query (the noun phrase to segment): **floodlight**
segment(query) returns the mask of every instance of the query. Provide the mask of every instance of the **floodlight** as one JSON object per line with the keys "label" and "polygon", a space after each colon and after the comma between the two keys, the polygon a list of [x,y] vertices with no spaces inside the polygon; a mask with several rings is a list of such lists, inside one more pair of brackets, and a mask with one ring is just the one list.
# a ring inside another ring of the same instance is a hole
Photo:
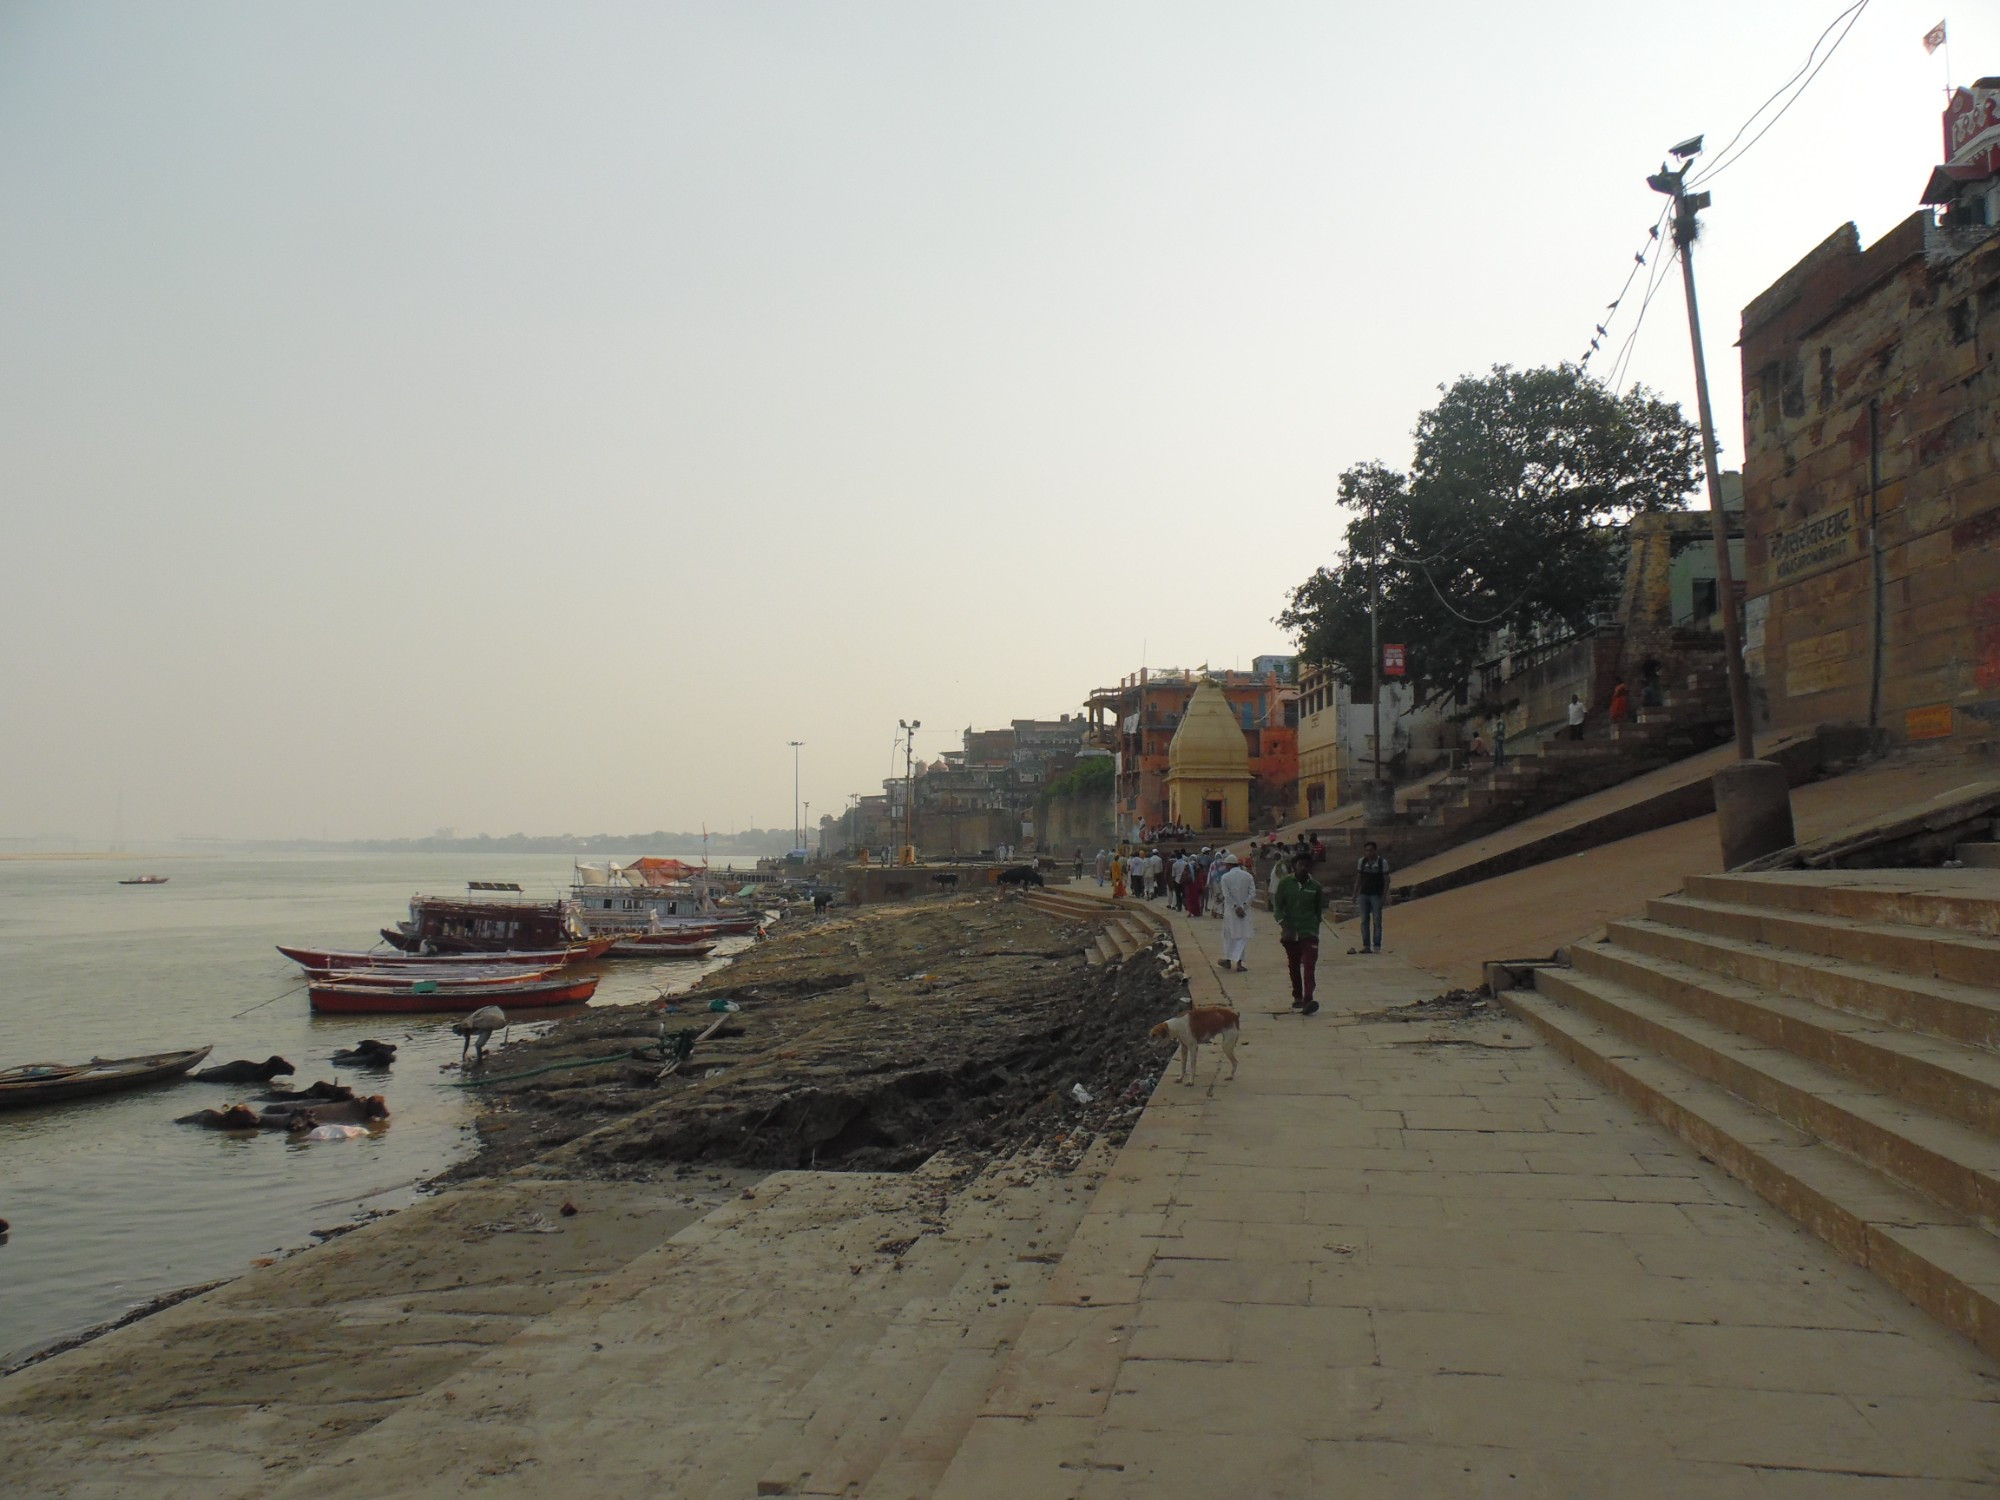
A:
{"label": "floodlight", "polygon": [[1703,148],[1703,135],[1696,135],[1670,148],[1670,154],[1684,161],[1701,152]]}

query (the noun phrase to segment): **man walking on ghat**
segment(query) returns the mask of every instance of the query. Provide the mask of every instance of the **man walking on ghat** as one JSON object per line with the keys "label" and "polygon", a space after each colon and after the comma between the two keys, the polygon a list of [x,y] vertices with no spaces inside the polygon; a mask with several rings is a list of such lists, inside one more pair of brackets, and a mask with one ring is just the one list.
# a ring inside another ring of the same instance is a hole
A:
{"label": "man walking on ghat", "polygon": [[1579,695],[1573,693],[1567,708],[1567,716],[1570,740],[1575,741],[1583,740],[1586,711]]}
{"label": "man walking on ghat", "polygon": [[1232,854],[1225,854],[1220,862],[1225,869],[1216,884],[1223,920],[1223,945],[1222,968],[1245,972],[1247,967],[1244,961],[1252,931],[1251,907],[1256,893],[1255,876],[1240,864]]}
{"label": "man walking on ghat", "polygon": [[1382,951],[1382,915],[1388,896],[1389,862],[1377,852],[1377,845],[1370,841],[1365,843],[1363,855],[1357,863],[1354,896],[1361,929],[1361,955]]}
{"label": "man walking on ghat", "polygon": [[1295,856],[1290,874],[1279,882],[1272,906],[1280,928],[1281,943],[1286,952],[1294,1008],[1309,1016],[1320,1009],[1314,997],[1320,929],[1325,905],[1325,892],[1312,877],[1310,854]]}

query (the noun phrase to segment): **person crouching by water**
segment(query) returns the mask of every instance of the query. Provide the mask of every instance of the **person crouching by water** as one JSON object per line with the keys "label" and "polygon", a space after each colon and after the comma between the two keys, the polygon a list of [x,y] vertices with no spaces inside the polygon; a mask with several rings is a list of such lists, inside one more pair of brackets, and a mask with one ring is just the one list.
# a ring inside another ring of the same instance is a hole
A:
{"label": "person crouching by water", "polygon": [[1293,999],[1292,1008],[1310,1016],[1319,1010],[1314,994],[1320,931],[1325,905],[1325,890],[1312,878],[1310,854],[1294,856],[1291,874],[1279,881],[1272,904],[1280,929],[1281,943],[1285,950]]}
{"label": "person crouching by water", "polygon": [[1388,861],[1378,853],[1376,842],[1365,842],[1362,857],[1357,861],[1354,895],[1361,932],[1360,953],[1365,955],[1382,951],[1382,918],[1388,897],[1390,866]]}

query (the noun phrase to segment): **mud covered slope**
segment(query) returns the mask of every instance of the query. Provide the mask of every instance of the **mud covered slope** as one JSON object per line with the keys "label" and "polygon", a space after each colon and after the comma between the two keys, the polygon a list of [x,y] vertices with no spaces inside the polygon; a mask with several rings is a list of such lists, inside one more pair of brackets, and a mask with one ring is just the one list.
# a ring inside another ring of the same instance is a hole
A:
{"label": "mud covered slope", "polygon": [[[745,955],[667,1014],[653,1005],[594,1011],[488,1057],[479,1126],[482,1151],[454,1175],[476,1177],[539,1158],[560,1172],[628,1177],[699,1164],[899,1171],[946,1147],[967,1159],[1057,1138],[1079,1150],[1100,1134],[1121,1141],[1165,1057],[1147,1030],[1175,1010],[1179,989],[1150,952],[1118,966],[1087,967],[1081,955],[1093,932],[1042,913],[1013,897],[978,896],[876,908],[776,938]],[[658,1060],[659,1034],[709,1025],[715,999],[731,999],[743,1008],[678,1071]],[[575,1068],[551,1066],[592,1058],[605,1060]]]}

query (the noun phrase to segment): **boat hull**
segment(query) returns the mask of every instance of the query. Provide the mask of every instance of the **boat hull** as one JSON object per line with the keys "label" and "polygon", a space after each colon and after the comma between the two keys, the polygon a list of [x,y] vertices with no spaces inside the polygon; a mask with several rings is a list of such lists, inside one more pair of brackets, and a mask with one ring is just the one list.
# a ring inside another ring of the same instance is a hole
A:
{"label": "boat hull", "polygon": [[605,938],[555,949],[528,951],[476,951],[427,955],[314,949],[277,944],[277,951],[305,968],[324,970],[393,968],[450,970],[455,967],[500,965],[542,969],[554,969],[599,958],[609,950],[612,940]]}
{"label": "boat hull", "polygon": [[[212,1048],[208,1047],[119,1059],[95,1059],[89,1064],[73,1067],[62,1065],[38,1065],[0,1071],[0,1109],[27,1107],[119,1091],[181,1077],[204,1059]],[[39,1068],[49,1068],[51,1077],[31,1077]]]}
{"label": "boat hull", "polygon": [[710,940],[689,940],[677,937],[665,942],[655,940],[649,935],[636,935],[615,942],[605,956],[612,959],[629,958],[672,958],[703,959],[713,953],[717,944]]}
{"label": "boat hull", "polygon": [[483,986],[418,993],[409,987],[315,982],[307,987],[311,1008],[316,1014],[465,1013],[493,1004],[511,1011],[577,1005],[590,1001],[600,980],[594,975],[574,979],[538,982],[509,986]]}

